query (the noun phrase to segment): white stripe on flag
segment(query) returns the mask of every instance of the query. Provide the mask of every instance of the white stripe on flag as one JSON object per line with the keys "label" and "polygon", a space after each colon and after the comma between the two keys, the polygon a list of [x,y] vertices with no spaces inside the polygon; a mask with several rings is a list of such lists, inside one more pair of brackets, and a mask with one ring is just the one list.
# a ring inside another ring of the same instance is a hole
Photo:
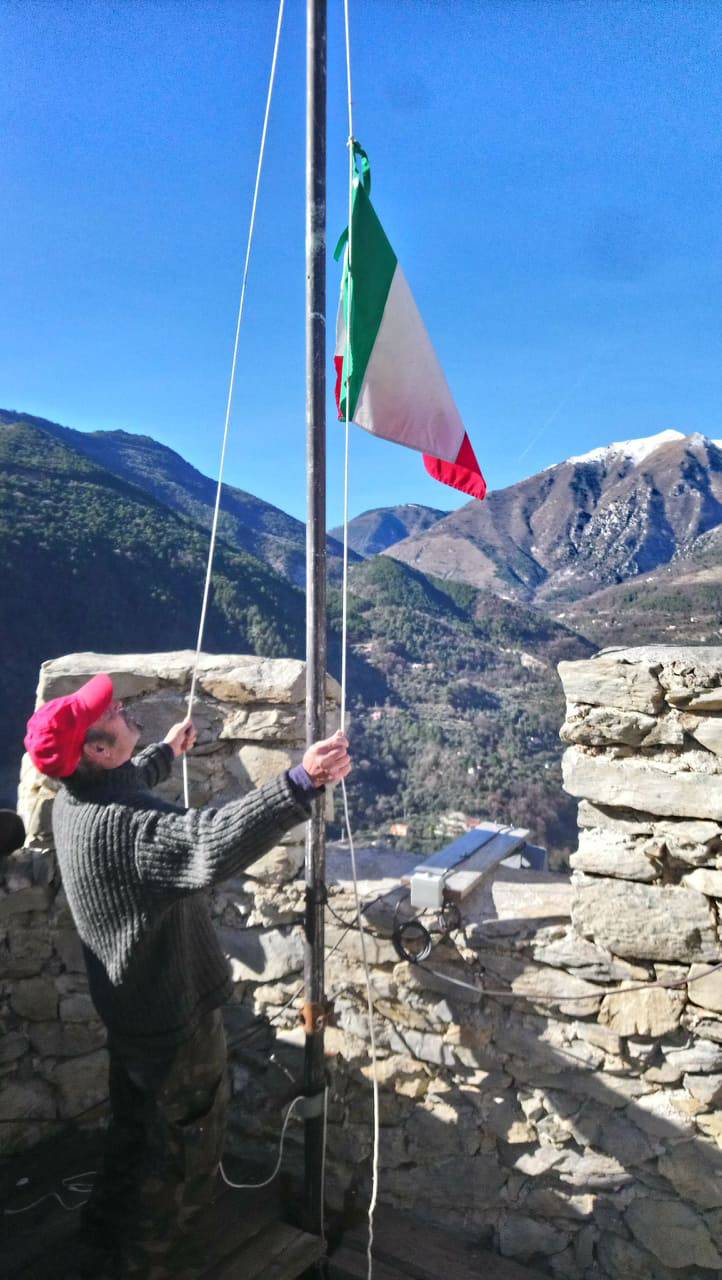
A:
{"label": "white stripe on flag", "polygon": [[368,363],[354,414],[354,422],[374,434],[450,462],[455,461],[466,432],[429,337],[401,268],[397,264],[376,338]]}

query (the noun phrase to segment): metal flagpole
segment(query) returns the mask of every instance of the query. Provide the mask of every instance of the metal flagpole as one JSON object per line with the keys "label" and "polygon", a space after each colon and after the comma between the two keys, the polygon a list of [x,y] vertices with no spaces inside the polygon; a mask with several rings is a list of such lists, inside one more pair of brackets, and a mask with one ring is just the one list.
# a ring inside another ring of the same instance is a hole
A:
{"label": "metal flagpole", "polygon": [[[307,512],[306,739],[308,744],[325,736],[326,610],[326,433],[325,428],[326,296],[326,80],[327,49],[326,0],[307,0],[306,216],[306,410],[307,432]],[[307,829],[305,863],[306,897],[304,963],[305,999],[303,1014],[305,1030],[304,1093],[310,1100],[305,1109],[305,1229],[323,1235],[323,1092],[325,1088],[324,1051],[325,994],[324,977],[325,823],[323,799],[314,801],[313,815]]]}

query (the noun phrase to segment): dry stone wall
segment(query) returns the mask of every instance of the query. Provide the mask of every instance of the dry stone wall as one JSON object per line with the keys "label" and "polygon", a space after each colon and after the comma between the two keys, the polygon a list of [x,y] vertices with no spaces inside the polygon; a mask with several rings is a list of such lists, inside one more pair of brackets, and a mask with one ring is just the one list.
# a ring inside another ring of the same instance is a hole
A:
{"label": "dry stone wall", "polygon": [[[580,799],[580,833],[571,876],[503,868],[463,902],[463,930],[439,936],[424,968],[399,958],[391,937],[394,909],[416,858],[379,847],[357,850],[374,994],[381,1104],[381,1200],[485,1242],[551,1276],[580,1280],[707,1280],[722,1273],[722,982],[718,905],[722,875],[722,820],[718,720],[722,722],[722,649],[623,650],[559,668],[567,696],[565,786]],[[47,840],[50,789],[26,768],[21,789],[31,839],[4,877],[0,911],[12,968],[5,976],[3,1129],[16,1143],[35,1140],[49,1117],[55,1126],[101,1094],[102,1033],[91,1017],[74,934],[56,880]],[[301,996],[303,892],[300,843],[294,838],[214,894],[214,907],[235,979],[234,999],[226,1014],[233,1091],[228,1145],[263,1169],[274,1167],[283,1109],[297,1093],[304,1056],[298,1012]],[[365,991],[347,848],[341,843],[328,848],[327,983],[334,1014],[326,1035],[329,1086],[327,1190],[331,1204],[366,1208],[371,1142],[371,1073]],[[280,768],[301,743],[301,665],[213,658],[202,681],[202,752],[193,766],[195,802],[235,793],[264,776],[259,759]],[[162,729],[181,710],[188,655],[125,659],[112,673]],[[44,669],[42,696],[71,687],[98,667],[75,659]],[[302,1177],[302,1125],[291,1121],[284,1165],[291,1176]]]}

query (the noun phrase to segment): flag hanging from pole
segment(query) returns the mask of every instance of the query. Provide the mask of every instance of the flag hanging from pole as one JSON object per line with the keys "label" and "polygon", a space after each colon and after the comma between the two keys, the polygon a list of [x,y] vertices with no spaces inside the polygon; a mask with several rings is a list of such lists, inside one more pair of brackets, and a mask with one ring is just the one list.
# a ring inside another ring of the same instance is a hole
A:
{"label": "flag hanging from pole", "polygon": [[479,500],[485,497],[486,485],[467,434],[403,272],[370,201],[370,171],[366,153],[353,142],[357,171],[353,181],[350,270],[348,228],[343,234],[335,251],[336,260],[345,249],[336,338],[336,398],[340,420],[346,420],[348,392],[349,419],[373,434],[420,451],[430,476]]}

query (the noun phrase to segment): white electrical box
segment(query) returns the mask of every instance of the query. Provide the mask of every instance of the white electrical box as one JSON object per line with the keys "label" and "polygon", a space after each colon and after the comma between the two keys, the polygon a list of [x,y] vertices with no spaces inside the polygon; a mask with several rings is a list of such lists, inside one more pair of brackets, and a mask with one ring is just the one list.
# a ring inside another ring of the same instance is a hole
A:
{"label": "white electrical box", "polygon": [[410,887],[411,906],[420,909],[441,909],[443,905],[446,872],[442,869],[430,869],[424,870],[418,869],[411,874]]}

